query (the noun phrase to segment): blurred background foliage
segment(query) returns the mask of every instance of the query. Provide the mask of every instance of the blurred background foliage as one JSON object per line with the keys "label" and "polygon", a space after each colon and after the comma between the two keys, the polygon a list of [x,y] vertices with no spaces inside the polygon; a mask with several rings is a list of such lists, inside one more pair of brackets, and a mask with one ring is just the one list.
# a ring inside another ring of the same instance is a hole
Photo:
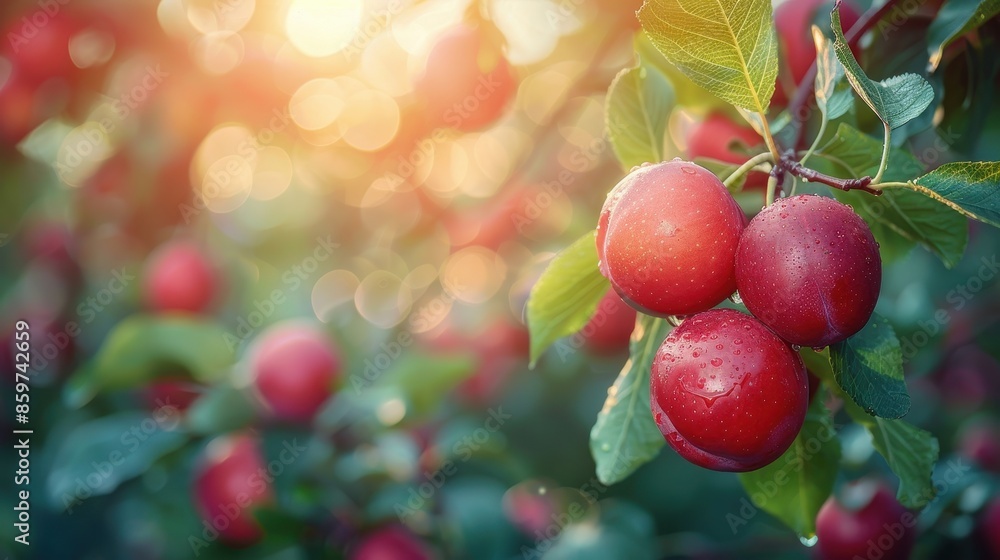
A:
{"label": "blurred background foliage", "polygon": [[[599,484],[589,450],[589,430],[626,355],[625,345],[571,337],[560,342],[529,372],[522,310],[530,286],[555,252],[592,228],[606,193],[623,174],[604,138],[604,97],[616,72],[633,64],[637,2],[602,0],[367,0],[159,0],[6,1],[0,9],[5,36],[0,67],[0,324],[8,341],[18,318],[30,322],[34,353],[31,376],[31,547],[16,545],[12,523],[0,523],[1,553],[16,558],[477,558],[805,558],[809,550],[763,511],[734,526],[747,497],[735,476],[696,468],[667,451],[618,486]],[[919,558],[975,558],[982,553],[978,515],[997,485],[996,430],[1000,375],[1000,294],[996,274],[999,232],[973,223],[967,255],[950,270],[923,248],[897,255],[887,266],[879,312],[890,319],[902,339],[913,404],[908,420],[934,433],[942,443],[941,469],[958,460],[979,462],[922,515]],[[930,168],[950,160],[1000,160],[996,20],[949,50],[931,77],[943,108],[896,136]],[[309,423],[272,419],[247,377],[252,342],[270,325],[292,319],[314,324],[340,350],[339,389]],[[249,437],[273,466],[273,498],[253,512],[264,531],[240,549],[207,537],[195,500],[198,467],[230,436]],[[474,26],[489,54],[507,57],[513,85],[495,120],[465,131],[435,120],[427,107],[456,84],[420,81],[434,43],[459,24]],[[198,314],[153,310],[143,292],[158,248],[190,243],[208,257],[217,287],[212,304]],[[926,30],[937,10],[934,2],[918,3],[896,26],[909,40],[874,32],[863,45],[862,62],[874,79],[904,71],[926,72]],[[669,156],[685,155],[687,129],[722,105],[669,71],[682,110],[673,112],[665,145]],[[863,431],[840,431],[850,476],[890,476]],[[13,347],[4,347],[4,446],[13,446]],[[878,123],[859,111],[858,128],[877,132]],[[7,482],[1,502],[10,519],[14,501]],[[14,472],[14,455],[4,453],[4,473]],[[22,51],[12,35],[33,35]]]}

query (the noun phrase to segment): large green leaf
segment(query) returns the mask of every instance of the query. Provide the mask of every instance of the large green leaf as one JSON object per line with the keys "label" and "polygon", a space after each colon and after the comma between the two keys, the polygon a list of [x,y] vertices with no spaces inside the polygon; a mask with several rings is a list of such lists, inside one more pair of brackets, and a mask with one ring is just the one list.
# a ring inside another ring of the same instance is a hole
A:
{"label": "large green leaf", "polygon": [[900,481],[897,497],[904,506],[914,509],[921,508],[934,498],[935,492],[931,474],[939,455],[939,444],[932,434],[909,424],[904,421],[873,417],[849,401],[845,404],[846,409],[854,421],[866,428],[872,436],[875,449],[881,454]]}
{"label": "large green leaf", "polygon": [[581,330],[594,313],[601,299],[611,285],[599,271],[596,244],[596,232],[592,231],[579,239],[556,256],[548,266],[532,289],[527,304],[527,321],[530,333],[530,359],[533,366],[544,350],[557,340]]}
{"label": "large green leaf", "polygon": [[638,13],[639,20],[654,45],[673,64],[696,83],[731,104],[754,112],[765,113],[773,94],[777,75],[777,43],[772,21],[771,0],[647,0]]}
{"label": "large green leaf", "polygon": [[836,38],[834,48],[837,57],[843,66],[848,80],[861,99],[869,106],[889,129],[894,129],[917,117],[930,105],[934,98],[933,88],[923,77],[910,73],[894,76],[878,82],[871,80],[857,62],[844,36],[838,10],[833,10],[832,15],[833,30]]}
{"label": "large green leaf", "polygon": [[831,414],[817,397],[810,407],[802,429],[788,450],[774,462],[760,469],[739,475],[741,482],[756,506],[775,516],[802,537],[809,538],[815,535],[815,519],[820,509],[831,493],[837,476],[841,450],[840,442],[837,437]]}
{"label": "large green leaf", "polygon": [[663,55],[653,44],[646,33],[637,33],[634,40],[634,48],[637,55],[645,66],[656,69],[667,78],[671,85],[677,104],[687,108],[694,108],[706,113],[716,109],[728,109],[731,105],[694,82],[667,60]]}
{"label": "large green leaf", "polygon": [[926,195],[969,217],[1000,228],[1000,162],[956,162],[946,164],[906,184],[909,188]]}
{"label": "large green leaf", "polygon": [[844,80],[845,74],[842,66],[838,59],[832,43],[815,24],[812,31],[817,53],[817,72],[815,80],[815,100],[825,120],[835,120],[849,111],[853,103],[853,96],[849,84]]}
{"label": "large green leaf", "polygon": [[[916,194],[900,189],[886,189],[879,198],[860,191],[832,191],[837,199],[852,206],[870,227],[883,252],[904,252],[917,242],[939,257],[946,266],[952,267],[956,265],[964,253],[968,238],[967,222],[959,213]],[[873,175],[879,164],[880,142],[842,122],[834,137],[816,156],[814,163],[825,162],[831,173],[856,177]],[[884,176],[888,181],[905,181],[921,173],[923,168],[919,161],[907,152],[900,149],[893,149]]]}
{"label": "large green leaf", "polygon": [[904,416],[910,408],[910,398],[907,392],[903,372],[900,343],[888,321],[877,314],[873,314],[867,325],[852,337],[830,346],[830,360],[837,383],[851,399],[871,415],[886,418],[899,418]]}
{"label": "large green leaf", "polygon": [[664,160],[664,139],[669,116],[674,104],[674,96],[672,88],[666,77],[656,70],[641,64],[633,68],[623,70],[616,76],[609,89],[605,111],[606,125],[613,150],[623,167],[628,169],[646,162],[658,162]]}
{"label": "large green leaf", "polygon": [[653,459],[666,443],[652,416],[650,406],[650,372],[655,354],[671,329],[667,320],[640,314],[630,345],[631,356],[611,388],[590,435],[590,448],[596,464],[597,477],[604,484],[609,485],[623,480],[643,464]]}
{"label": "large green leaf", "polygon": [[226,331],[218,324],[191,317],[178,315],[152,316],[138,315],[123,320],[109,333],[94,359],[93,381],[98,387],[113,389],[131,387],[143,384],[164,367],[177,367],[185,369],[198,381],[210,383],[224,376],[235,359],[235,355],[225,341]]}
{"label": "large green leaf", "polygon": [[936,69],[940,63],[945,47],[960,37],[975,29],[1000,12],[1000,0],[948,0],[941,8],[928,30],[927,35],[929,47],[929,66],[931,70]]}
{"label": "large green leaf", "polygon": [[159,458],[183,445],[187,440],[187,434],[177,429],[181,416],[175,407],[163,407],[151,413],[125,412],[88,421],[75,426],[62,440],[55,454],[52,471],[47,474],[46,487],[49,500],[70,513],[86,499],[110,493],[123,483],[146,472]]}

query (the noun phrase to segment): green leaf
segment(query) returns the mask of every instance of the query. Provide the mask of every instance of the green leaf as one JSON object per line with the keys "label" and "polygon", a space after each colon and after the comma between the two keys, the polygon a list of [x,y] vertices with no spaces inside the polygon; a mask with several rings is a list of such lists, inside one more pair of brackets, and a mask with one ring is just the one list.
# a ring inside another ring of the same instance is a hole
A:
{"label": "green leaf", "polygon": [[739,475],[741,482],[756,506],[773,515],[802,537],[810,538],[816,534],[815,519],[820,509],[832,492],[838,472],[841,448],[831,414],[817,397],[810,407],[802,429],[788,450],[772,463],[760,469]]}
{"label": "green leaf", "polygon": [[55,454],[52,470],[47,474],[46,487],[49,500],[58,507],[72,511],[89,497],[109,494],[123,483],[146,472],[159,458],[180,447],[187,441],[188,435],[176,429],[181,417],[176,408],[164,407],[157,411],[147,413],[125,412],[88,421],[75,426],[63,439]]}
{"label": "green leaf", "polygon": [[219,325],[199,319],[180,315],[150,316],[137,315],[123,320],[108,335],[95,358],[94,380],[101,388],[118,389],[139,385],[156,376],[159,369],[180,367],[188,370],[194,379],[201,382],[210,383],[224,376],[235,359],[235,355],[225,341],[226,331]]}
{"label": "green leaf", "polygon": [[597,475],[602,484],[609,485],[623,480],[643,464],[653,459],[665,444],[665,440],[655,423],[650,410],[650,371],[655,354],[671,329],[667,320],[641,314],[630,343],[630,356],[611,388],[590,435],[590,448],[596,464]]}
{"label": "green leaf", "polygon": [[687,108],[695,108],[702,112],[707,113],[715,109],[727,109],[731,105],[695,83],[668,61],[663,55],[652,43],[646,33],[637,33],[633,42],[635,51],[643,65],[658,70],[670,82],[677,104]]}
{"label": "green leaf", "polygon": [[476,357],[469,353],[443,355],[414,351],[405,354],[379,378],[375,382],[375,388],[389,388],[408,402],[407,418],[428,414],[440,409],[441,396],[449,393],[476,369]]}
{"label": "green leaf", "polygon": [[939,66],[945,47],[960,37],[975,29],[1000,12],[1000,0],[950,0],[942,6],[927,32],[929,60],[929,68],[931,72]]}
{"label": "green leaf", "polygon": [[1000,227],[1000,162],[956,162],[942,165],[935,170],[907,184],[908,187],[950,207],[961,214],[996,227]]}
{"label": "green leaf", "polygon": [[899,418],[905,416],[911,406],[904,379],[900,344],[889,322],[877,314],[873,314],[866,326],[860,331],[846,340],[830,346],[830,361],[837,382],[844,392],[869,414],[885,418]]}
{"label": "green leaf", "polygon": [[848,80],[861,99],[869,106],[889,129],[894,129],[917,117],[930,105],[934,98],[933,88],[923,77],[910,73],[894,76],[878,82],[871,80],[857,62],[844,36],[841,24],[839,10],[833,10],[832,15],[833,30],[836,38],[834,48],[837,57],[843,66]]}
{"label": "green leaf", "polygon": [[581,330],[595,312],[600,301],[610,286],[608,280],[599,272],[596,245],[596,231],[592,231],[579,239],[556,256],[548,266],[532,289],[526,307],[530,338],[530,359],[532,367],[544,351],[557,340]]}
{"label": "green leaf", "polygon": [[777,73],[777,42],[772,22],[771,0],[647,0],[639,11],[638,16],[643,28],[656,48],[674,65],[697,84],[735,106],[759,113],[765,113],[773,94]]}
{"label": "green leaf", "polygon": [[670,82],[657,70],[641,64],[633,68],[622,70],[615,78],[610,86],[606,102],[605,117],[610,142],[619,161],[626,170],[646,162],[661,162],[664,158],[664,142],[667,123],[674,104],[674,94]]}
{"label": "green leaf", "polygon": [[812,32],[817,54],[817,72],[815,80],[815,97],[817,105],[825,120],[835,120],[849,111],[853,103],[853,97],[850,86],[844,79],[844,68],[838,60],[832,43],[817,26],[813,25]]}
{"label": "green leaf", "polygon": [[918,509],[923,507],[934,498],[935,492],[932,480],[932,472],[939,455],[939,443],[932,434],[900,420],[885,419],[871,416],[849,401],[845,401],[845,408],[854,421],[866,428],[872,436],[875,449],[883,456],[889,467],[901,481],[896,497],[907,508]]}
{"label": "green leaf", "polygon": [[[908,251],[913,244],[919,243],[938,256],[947,267],[954,267],[963,256],[968,239],[967,221],[958,213],[916,194],[900,189],[885,189],[882,196],[875,197],[863,192],[833,190],[834,196],[842,202],[851,205],[870,227],[883,252],[894,251],[901,253]],[[860,177],[873,175],[878,167],[881,143],[842,122],[835,136],[812,160],[814,164],[825,162],[833,175]],[[893,149],[883,178],[890,181],[904,181],[923,172],[923,165],[906,151]]]}
{"label": "green leaf", "polygon": [[256,419],[260,411],[259,406],[252,395],[246,390],[240,389],[228,384],[219,384],[211,389],[194,401],[186,413],[185,418],[186,425],[192,432],[205,435],[217,434],[239,429],[247,426]]}

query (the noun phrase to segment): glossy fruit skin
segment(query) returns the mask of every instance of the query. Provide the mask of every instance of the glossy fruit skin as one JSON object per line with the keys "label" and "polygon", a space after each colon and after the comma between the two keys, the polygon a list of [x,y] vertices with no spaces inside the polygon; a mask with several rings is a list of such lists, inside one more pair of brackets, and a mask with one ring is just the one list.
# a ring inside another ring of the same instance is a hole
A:
{"label": "glossy fruit skin", "polygon": [[857,558],[880,558],[884,560],[908,560],[914,544],[916,516],[902,506],[888,489],[879,486],[870,490],[870,499],[859,509],[853,511],[847,508],[832,495],[823,506],[817,517],[817,551],[820,560],[839,560]]}
{"label": "glossy fruit skin", "polygon": [[717,471],[744,472],[760,468],[774,461],[790,446],[803,424],[808,404],[808,384],[805,367],[799,355],[757,320],[735,310],[717,309],[687,317],[665,340],[656,354],[651,371],[651,409],[655,420],[667,443],[685,459],[697,465]]}
{"label": "glossy fruit skin", "polygon": [[429,560],[433,557],[426,546],[403,527],[397,526],[389,526],[377,530],[365,536],[349,554],[349,560]]}
{"label": "glossy fruit skin", "polygon": [[601,271],[622,298],[638,311],[657,316],[682,315],[708,310],[735,292],[734,256],[746,219],[739,206],[719,179],[707,170],[695,164],[678,160],[644,165],[634,169],[610,192],[600,215],[596,239]]}
{"label": "glossy fruit skin", "polygon": [[614,290],[608,290],[599,303],[595,313],[581,331],[587,349],[597,355],[610,355],[627,351],[632,331],[634,330],[637,315],[636,311],[623,301]]}
{"label": "glossy fruit skin", "polygon": [[[690,158],[709,158],[733,164],[744,164],[750,157],[738,149],[760,148],[765,144],[763,139],[751,126],[742,126],[721,113],[711,113],[703,120],[692,127],[687,137],[687,151]],[[762,172],[750,172],[743,187],[749,189],[762,188],[766,186],[768,175]],[[737,144],[743,144],[742,148],[734,149]]]}
{"label": "glossy fruit skin", "polygon": [[[774,20],[779,43],[780,52],[793,85],[799,86],[815,60],[816,55],[815,46],[810,27],[815,21],[826,34],[830,36],[830,12],[833,7],[833,2],[829,0],[793,0],[784,2],[774,10]],[[841,21],[845,35],[860,18],[861,11],[852,2],[843,2],[841,9]],[[786,93],[781,86],[780,76],[772,103],[781,106],[785,106],[793,92]],[[857,41],[853,41],[850,45],[857,57]]]}
{"label": "glossy fruit skin", "polygon": [[882,275],[879,248],[868,226],[851,208],[832,199],[813,195],[801,195],[779,200],[759,213],[749,224],[742,236],[736,258],[736,280],[742,300],[751,313],[784,339],[793,344],[812,347],[822,347],[844,340],[864,327],[871,316],[878,298]]}
{"label": "glossy fruit skin", "polygon": [[218,288],[218,283],[216,271],[206,255],[200,248],[188,242],[181,241],[170,243],[161,247],[148,259],[144,274],[144,296],[146,304],[150,309],[160,312],[178,312],[201,313],[206,311],[214,301]]}
{"label": "glossy fruit skin", "polygon": [[193,490],[195,505],[206,525],[218,531],[220,539],[233,546],[248,546],[258,541],[264,532],[251,513],[254,508],[272,501],[273,496],[265,461],[256,438],[248,434],[231,434],[216,438],[206,447],[196,471]]}
{"label": "glossy fruit skin", "polygon": [[305,323],[289,322],[274,325],[262,333],[254,343],[250,356],[250,368],[256,390],[272,416],[280,420],[295,423],[309,423],[331,394],[334,386],[341,376],[342,362],[338,350],[330,338],[317,329]]}
{"label": "glossy fruit skin", "polygon": [[464,131],[479,130],[497,121],[506,109],[509,101],[516,93],[517,85],[512,68],[497,46],[488,44],[479,29],[465,24],[456,27],[444,35],[430,51],[424,71],[415,84],[415,90],[424,102],[428,118],[445,126]]}

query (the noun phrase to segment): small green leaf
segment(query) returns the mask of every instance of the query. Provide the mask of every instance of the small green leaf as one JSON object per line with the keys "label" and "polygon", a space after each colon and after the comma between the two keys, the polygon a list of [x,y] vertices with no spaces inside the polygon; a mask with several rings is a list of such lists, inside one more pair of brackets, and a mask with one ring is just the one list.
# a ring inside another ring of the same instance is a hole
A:
{"label": "small green leaf", "polygon": [[590,448],[595,461],[598,479],[605,485],[614,484],[626,478],[643,464],[653,459],[666,443],[652,416],[650,406],[650,371],[655,354],[671,329],[667,320],[641,314],[630,343],[630,358],[609,390],[607,398],[590,435]]}
{"label": "small green leaf", "polygon": [[197,381],[210,383],[224,376],[235,359],[235,355],[225,342],[226,331],[219,325],[199,319],[180,315],[150,316],[137,315],[123,320],[109,333],[95,358],[93,371],[95,383],[101,388],[118,389],[140,385],[154,377],[159,369],[166,367],[177,367],[186,369]]}
{"label": "small green leaf", "polygon": [[187,440],[187,434],[177,429],[181,416],[177,410],[165,407],[151,413],[124,412],[91,420],[77,425],[64,437],[55,454],[51,471],[47,474],[46,487],[50,502],[71,512],[89,497],[109,494],[123,483],[144,473],[160,458],[183,445]]}
{"label": "small green leaf", "polygon": [[211,388],[192,403],[185,416],[186,425],[194,433],[206,435],[222,433],[239,429],[247,426],[256,419],[260,411],[258,404],[248,390],[236,388],[231,385],[223,383]]}
{"label": "small green leaf", "polygon": [[900,343],[888,321],[877,314],[873,314],[867,325],[860,331],[848,339],[830,346],[830,360],[837,383],[851,399],[871,415],[886,418],[899,418],[905,416],[910,407],[910,398],[907,392],[903,372]]}
{"label": "small green leaf", "polygon": [[771,0],[711,0],[647,0],[638,13],[639,20],[654,46],[674,65],[697,84],[733,105],[755,112],[765,113],[773,94],[777,75],[777,42],[772,22]]}
{"label": "small green leaf", "polygon": [[933,88],[923,77],[910,73],[894,76],[878,82],[871,80],[857,62],[844,36],[841,24],[839,10],[832,11],[833,30],[836,38],[834,48],[837,57],[843,66],[848,80],[861,99],[869,106],[889,129],[894,129],[917,117],[930,105],[934,98]]}
{"label": "small green leaf", "polygon": [[599,272],[596,245],[596,231],[592,231],[579,239],[556,256],[548,266],[532,289],[527,304],[527,321],[530,333],[530,361],[533,366],[542,353],[555,341],[581,330],[595,312],[600,301],[610,286],[609,281]]}
{"label": "small green leaf", "polygon": [[960,37],[977,28],[991,18],[1000,13],[1000,0],[950,0],[942,6],[927,32],[930,71],[934,70],[939,66],[945,47]]}
{"label": "small green leaf", "polygon": [[[967,221],[958,213],[946,207],[902,189],[885,189],[882,196],[875,197],[863,192],[833,190],[834,196],[842,202],[851,205],[870,227],[883,252],[894,251],[901,253],[908,251],[913,244],[919,243],[938,256],[947,267],[954,267],[963,256],[968,239]],[[833,175],[860,177],[874,175],[879,163],[880,142],[841,122],[835,137],[815,156],[814,163],[825,162]],[[905,150],[893,149],[884,176],[887,181],[905,181],[923,172],[923,165]]]}
{"label": "small green leaf", "polygon": [[932,434],[900,420],[887,419],[870,416],[851,402],[845,401],[845,408],[854,421],[866,428],[872,436],[875,449],[883,456],[889,467],[901,481],[896,497],[907,508],[918,509],[923,507],[934,498],[935,492],[931,474],[939,455],[939,443]]}
{"label": "small green leaf", "polygon": [[850,86],[844,79],[844,68],[838,60],[832,43],[817,26],[813,25],[812,31],[817,53],[817,72],[815,80],[815,97],[817,105],[825,120],[835,120],[849,111],[853,103],[853,97]]}
{"label": "small green leaf", "polygon": [[801,431],[787,451],[772,463],[760,469],[739,475],[741,482],[756,506],[773,515],[802,537],[810,538],[816,534],[815,519],[820,509],[832,492],[838,472],[841,448],[831,414],[817,397],[810,407]]}
{"label": "small green leaf", "polygon": [[966,216],[1000,228],[1000,162],[956,162],[942,165],[935,170],[908,183],[908,187],[944,204]]}
{"label": "small green leaf", "polygon": [[667,124],[674,102],[674,93],[669,81],[657,70],[641,64],[633,68],[622,70],[615,78],[610,86],[606,102],[605,116],[609,139],[616,156],[624,168],[628,169],[646,162],[661,162],[664,158],[664,143]]}

